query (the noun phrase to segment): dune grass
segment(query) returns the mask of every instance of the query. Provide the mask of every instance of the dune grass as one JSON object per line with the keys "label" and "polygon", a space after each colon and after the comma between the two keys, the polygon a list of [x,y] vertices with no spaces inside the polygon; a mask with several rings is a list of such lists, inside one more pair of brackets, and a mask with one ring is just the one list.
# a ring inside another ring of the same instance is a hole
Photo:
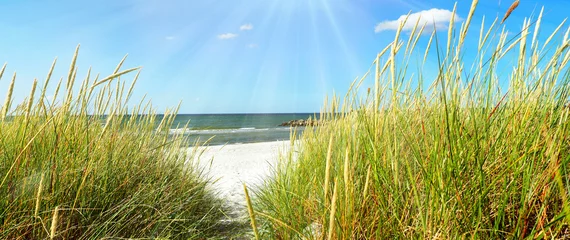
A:
{"label": "dune grass", "polygon": [[[542,12],[536,21],[525,20],[521,33],[509,36],[495,20],[489,29],[480,28],[477,45],[465,46],[465,38],[477,39],[468,29],[478,3],[473,1],[472,9],[460,28],[455,28],[452,20],[448,30],[446,48],[440,34],[432,33],[425,52],[415,48],[425,26],[416,26],[409,36],[401,35],[402,27],[397,31],[394,41],[376,57],[371,73],[376,85],[365,96],[357,94],[359,86],[369,73],[353,86],[343,100],[334,96],[323,110],[327,123],[312,130],[306,129],[299,141],[298,152],[283,156],[272,177],[253,196],[253,207],[261,239],[457,239],[570,238],[570,175],[570,128],[568,99],[570,94],[569,49],[568,31],[561,30],[564,24],[548,35],[539,34]],[[429,53],[438,58],[438,77],[424,90],[423,66]],[[465,48],[478,49],[474,58],[465,59]],[[409,69],[409,64],[420,58],[420,64]],[[507,89],[501,89],[499,82],[509,81]],[[506,68],[511,73],[499,75]]]}
{"label": "dune grass", "polygon": [[[35,80],[30,94],[22,104],[12,107],[12,92],[17,79],[14,73],[0,116],[0,239],[46,239],[157,238],[189,239],[210,237],[216,235],[219,219],[223,217],[221,202],[206,187],[208,181],[199,169],[191,164],[185,164],[187,157],[186,151],[179,151],[186,140],[180,136],[171,137],[167,133],[178,109],[170,109],[162,120],[158,119],[150,103],[143,100],[129,112],[126,107],[138,75],[139,67],[120,71],[124,58],[110,76],[104,78],[94,77],[89,69],[84,80],[77,85],[77,49],[68,73],[68,77],[60,79],[52,98],[46,98],[46,92],[55,64],[55,60],[41,89]],[[122,79],[135,72],[134,80],[130,83]]]}

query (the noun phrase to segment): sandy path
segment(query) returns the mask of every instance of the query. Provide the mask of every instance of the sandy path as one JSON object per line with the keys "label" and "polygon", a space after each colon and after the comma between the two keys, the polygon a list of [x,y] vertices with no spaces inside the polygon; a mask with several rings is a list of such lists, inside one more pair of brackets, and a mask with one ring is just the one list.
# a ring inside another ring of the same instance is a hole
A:
{"label": "sandy path", "polygon": [[[269,142],[242,144],[235,144],[223,146],[213,146],[205,148],[205,150],[199,159],[198,164],[206,169],[206,171],[212,179],[217,179],[213,186],[220,193],[223,198],[227,200],[227,205],[235,210],[230,214],[237,218],[245,214],[245,197],[242,183],[245,183],[250,189],[263,183],[263,179],[269,176],[272,168],[277,165],[279,153],[285,153],[290,147],[290,141],[276,141],[274,142]],[[198,150],[204,150],[201,146]],[[193,150],[190,147],[189,151]]]}

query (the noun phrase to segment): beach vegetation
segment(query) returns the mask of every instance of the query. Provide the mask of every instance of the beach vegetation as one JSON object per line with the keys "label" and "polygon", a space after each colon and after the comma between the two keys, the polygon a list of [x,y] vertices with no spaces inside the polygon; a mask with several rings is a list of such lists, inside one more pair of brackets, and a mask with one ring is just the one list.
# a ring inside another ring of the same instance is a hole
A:
{"label": "beach vegetation", "polygon": [[[187,162],[190,153],[179,150],[187,145],[183,135],[168,135],[178,108],[168,109],[160,120],[150,102],[144,99],[133,104],[131,97],[141,68],[121,69],[125,59],[106,77],[92,74],[90,67],[82,81],[76,63],[79,46],[76,51],[66,77],[60,79],[54,92],[48,92],[56,62],[55,60],[42,84],[34,80],[30,93],[23,102],[14,105],[12,96],[18,81],[14,72],[0,114],[0,239],[92,239],[155,238],[191,239],[212,237],[217,234],[220,220],[223,216],[221,209],[222,203],[207,186],[210,181],[196,165]],[[7,73],[5,64],[0,71],[0,78]]]}
{"label": "beach vegetation", "polygon": [[[344,98],[333,96],[323,108],[322,118],[328,123],[306,129],[288,153],[283,154],[272,176],[259,189],[251,188],[253,201],[251,207],[257,222],[257,230],[262,239],[564,239],[570,238],[570,124],[569,118],[570,74],[568,64],[570,57],[569,29],[562,23],[551,32],[541,32],[542,10],[537,19],[525,19],[520,32],[510,34],[498,18],[488,24],[484,17],[479,29],[473,29],[472,22],[478,2],[474,0],[465,21],[455,25],[453,18],[445,32],[424,32],[428,27],[416,24],[408,36],[402,33],[403,23],[396,32],[394,41],[378,54],[369,71],[354,83]],[[428,75],[429,59],[435,59],[435,76]],[[369,82],[373,82],[367,92],[358,89]]]}

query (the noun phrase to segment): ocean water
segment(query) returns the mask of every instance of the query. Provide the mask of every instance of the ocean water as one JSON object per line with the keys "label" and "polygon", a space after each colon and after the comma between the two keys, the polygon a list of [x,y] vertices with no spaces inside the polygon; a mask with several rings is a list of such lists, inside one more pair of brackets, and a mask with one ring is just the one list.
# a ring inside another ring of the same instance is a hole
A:
{"label": "ocean water", "polygon": [[[283,123],[292,120],[315,118],[315,114],[303,113],[296,113],[292,114],[178,114],[170,130],[170,134],[183,134],[189,138],[189,146],[193,145],[197,142],[202,145],[209,139],[207,145],[218,145],[231,144],[250,143],[270,141],[290,140],[291,128],[278,126]],[[304,129],[302,126],[297,129],[297,135],[301,134]],[[187,129],[183,127],[188,123]]]}

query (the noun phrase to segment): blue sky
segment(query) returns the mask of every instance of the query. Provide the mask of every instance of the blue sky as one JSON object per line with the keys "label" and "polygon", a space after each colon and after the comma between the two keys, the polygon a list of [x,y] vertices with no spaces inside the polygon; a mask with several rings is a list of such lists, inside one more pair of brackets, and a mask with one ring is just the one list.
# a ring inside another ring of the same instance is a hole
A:
{"label": "blue sky", "polygon": [[[81,44],[78,65],[78,77],[82,79],[91,65],[95,73],[110,74],[124,55],[130,54],[123,68],[143,66],[133,99],[138,101],[145,93],[159,112],[182,101],[180,113],[229,113],[318,112],[325,97],[334,93],[344,94],[352,81],[365,73],[379,51],[392,41],[394,34],[390,22],[409,12],[415,13],[436,8],[442,14],[453,9],[454,1],[438,0],[427,1],[407,0],[211,0],[204,1],[164,0],[42,1],[24,0],[14,1],[0,0],[0,63],[9,62],[6,72],[0,83],[0,99],[3,99],[13,71],[18,73],[15,91],[15,102],[21,101],[29,93],[34,77],[42,84],[54,57],[59,58],[51,90],[55,89],[55,81],[66,74],[76,45]],[[566,0],[521,0],[520,6],[507,21],[507,28],[515,32],[520,30],[524,17],[538,14],[542,5],[546,9],[542,24],[543,32],[550,32],[567,16],[570,2]],[[501,18],[512,0],[481,0],[471,27],[478,31],[483,14],[488,19]],[[456,12],[460,18],[466,18],[471,1],[459,0]],[[364,82],[365,88],[372,82]]]}

